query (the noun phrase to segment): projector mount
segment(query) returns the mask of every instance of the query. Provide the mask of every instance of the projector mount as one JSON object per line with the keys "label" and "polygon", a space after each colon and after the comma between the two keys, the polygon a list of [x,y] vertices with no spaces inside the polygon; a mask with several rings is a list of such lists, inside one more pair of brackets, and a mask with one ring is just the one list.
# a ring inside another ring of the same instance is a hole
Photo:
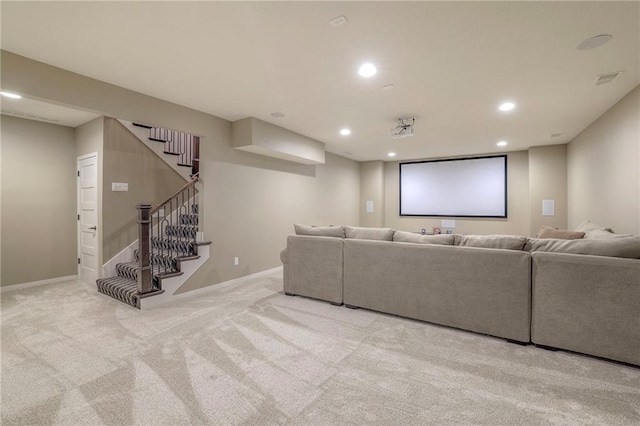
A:
{"label": "projector mount", "polygon": [[390,136],[395,139],[413,136],[413,126],[415,122],[415,118],[399,118],[396,126],[390,130]]}

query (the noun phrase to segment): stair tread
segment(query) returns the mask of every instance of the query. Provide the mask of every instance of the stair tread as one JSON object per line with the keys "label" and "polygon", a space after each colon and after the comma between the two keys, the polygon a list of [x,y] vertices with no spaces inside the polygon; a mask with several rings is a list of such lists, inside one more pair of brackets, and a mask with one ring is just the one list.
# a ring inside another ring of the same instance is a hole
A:
{"label": "stair tread", "polygon": [[98,291],[115,299],[134,307],[138,307],[138,302],[139,298],[137,292],[137,282],[125,277],[116,276],[107,278],[99,279],[96,282],[98,289]]}
{"label": "stair tread", "polygon": [[[181,155],[181,153],[168,151],[163,151],[164,154],[173,155],[177,156]],[[180,165],[179,163],[178,165]]]}

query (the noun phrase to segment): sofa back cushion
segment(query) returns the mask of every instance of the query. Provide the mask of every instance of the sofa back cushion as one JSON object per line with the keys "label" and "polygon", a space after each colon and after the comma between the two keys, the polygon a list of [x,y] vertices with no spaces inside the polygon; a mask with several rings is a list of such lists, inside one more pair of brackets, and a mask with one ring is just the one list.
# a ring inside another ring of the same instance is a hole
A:
{"label": "sofa back cushion", "polygon": [[640,237],[628,237],[624,238],[604,239],[561,240],[557,239],[540,239],[532,238],[528,240],[525,249],[531,252],[553,252],[613,257],[628,258],[640,258]]}
{"label": "sofa back cushion", "polygon": [[523,250],[523,249],[528,238],[522,236],[502,235],[456,235],[456,245],[470,247],[474,247],[498,249],[519,250]]}
{"label": "sofa back cushion", "polygon": [[345,232],[346,238],[351,239],[379,240],[386,241],[393,241],[394,230],[390,228],[375,228],[359,227],[345,226]]}
{"label": "sofa back cushion", "polygon": [[298,224],[294,224],[296,235],[315,236],[333,237],[344,238],[345,234],[344,227],[342,226],[309,226]]}
{"label": "sofa back cushion", "polygon": [[424,244],[452,245],[454,244],[455,238],[453,234],[445,235],[425,235],[419,234],[403,231],[396,231],[393,237],[393,242],[404,242]]}
{"label": "sofa back cushion", "polygon": [[585,232],[562,230],[551,227],[550,226],[542,225],[537,233],[536,238],[550,238],[570,240],[577,239],[581,239],[585,237]]}

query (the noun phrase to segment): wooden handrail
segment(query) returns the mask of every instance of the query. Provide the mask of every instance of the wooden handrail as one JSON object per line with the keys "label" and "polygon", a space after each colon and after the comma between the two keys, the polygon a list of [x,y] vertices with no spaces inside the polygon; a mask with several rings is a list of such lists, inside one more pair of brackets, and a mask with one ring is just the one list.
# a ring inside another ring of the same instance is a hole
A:
{"label": "wooden handrail", "polygon": [[[192,255],[197,249],[197,235],[198,211],[195,197],[198,192],[194,185],[199,181],[199,175],[195,173],[190,181],[185,184],[164,201],[154,207],[148,204],[140,204],[136,207],[139,211],[138,229],[139,243],[138,295],[149,294],[161,290],[161,277],[174,276],[179,270],[179,262],[176,258]],[[162,210],[158,215],[154,220],[154,214]],[[154,281],[154,275],[160,278]]]}
{"label": "wooden handrail", "polygon": [[150,214],[152,215],[158,211],[166,204],[175,197],[177,196],[191,186],[194,186],[199,180],[199,174],[197,174],[192,177],[192,179],[179,189],[172,194],[171,196],[167,197],[164,201],[160,203],[155,207],[151,209]]}

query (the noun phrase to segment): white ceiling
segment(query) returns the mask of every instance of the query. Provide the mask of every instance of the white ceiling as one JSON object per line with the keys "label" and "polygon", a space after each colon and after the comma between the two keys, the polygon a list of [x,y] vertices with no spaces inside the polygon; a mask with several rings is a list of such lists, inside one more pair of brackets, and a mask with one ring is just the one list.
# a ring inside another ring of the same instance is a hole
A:
{"label": "white ceiling", "polygon": [[[640,2],[160,2],[1,2],[1,49],[231,120],[254,116],[326,143],[328,151],[359,160],[387,159],[387,151],[398,152],[397,160],[527,149],[531,146],[568,142],[640,82]],[[416,117],[415,137],[393,140],[388,133],[400,116]],[[584,51],[575,49],[585,38],[605,33],[613,35],[613,40],[600,48]],[[378,73],[367,81],[357,75],[358,66],[366,60],[378,65]],[[626,72],[613,84],[594,86],[597,75],[622,70]],[[500,113],[496,106],[505,99],[517,102],[517,109],[509,114]],[[343,14],[349,23],[334,28],[328,21]],[[347,126],[353,133],[346,138],[337,132]],[[509,140],[507,148],[496,148],[497,140]],[[284,118],[272,118],[271,112],[284,112]],[[391,83],[396,89],[381,89]],[[552,139],[551,133],[563,133]]]}

